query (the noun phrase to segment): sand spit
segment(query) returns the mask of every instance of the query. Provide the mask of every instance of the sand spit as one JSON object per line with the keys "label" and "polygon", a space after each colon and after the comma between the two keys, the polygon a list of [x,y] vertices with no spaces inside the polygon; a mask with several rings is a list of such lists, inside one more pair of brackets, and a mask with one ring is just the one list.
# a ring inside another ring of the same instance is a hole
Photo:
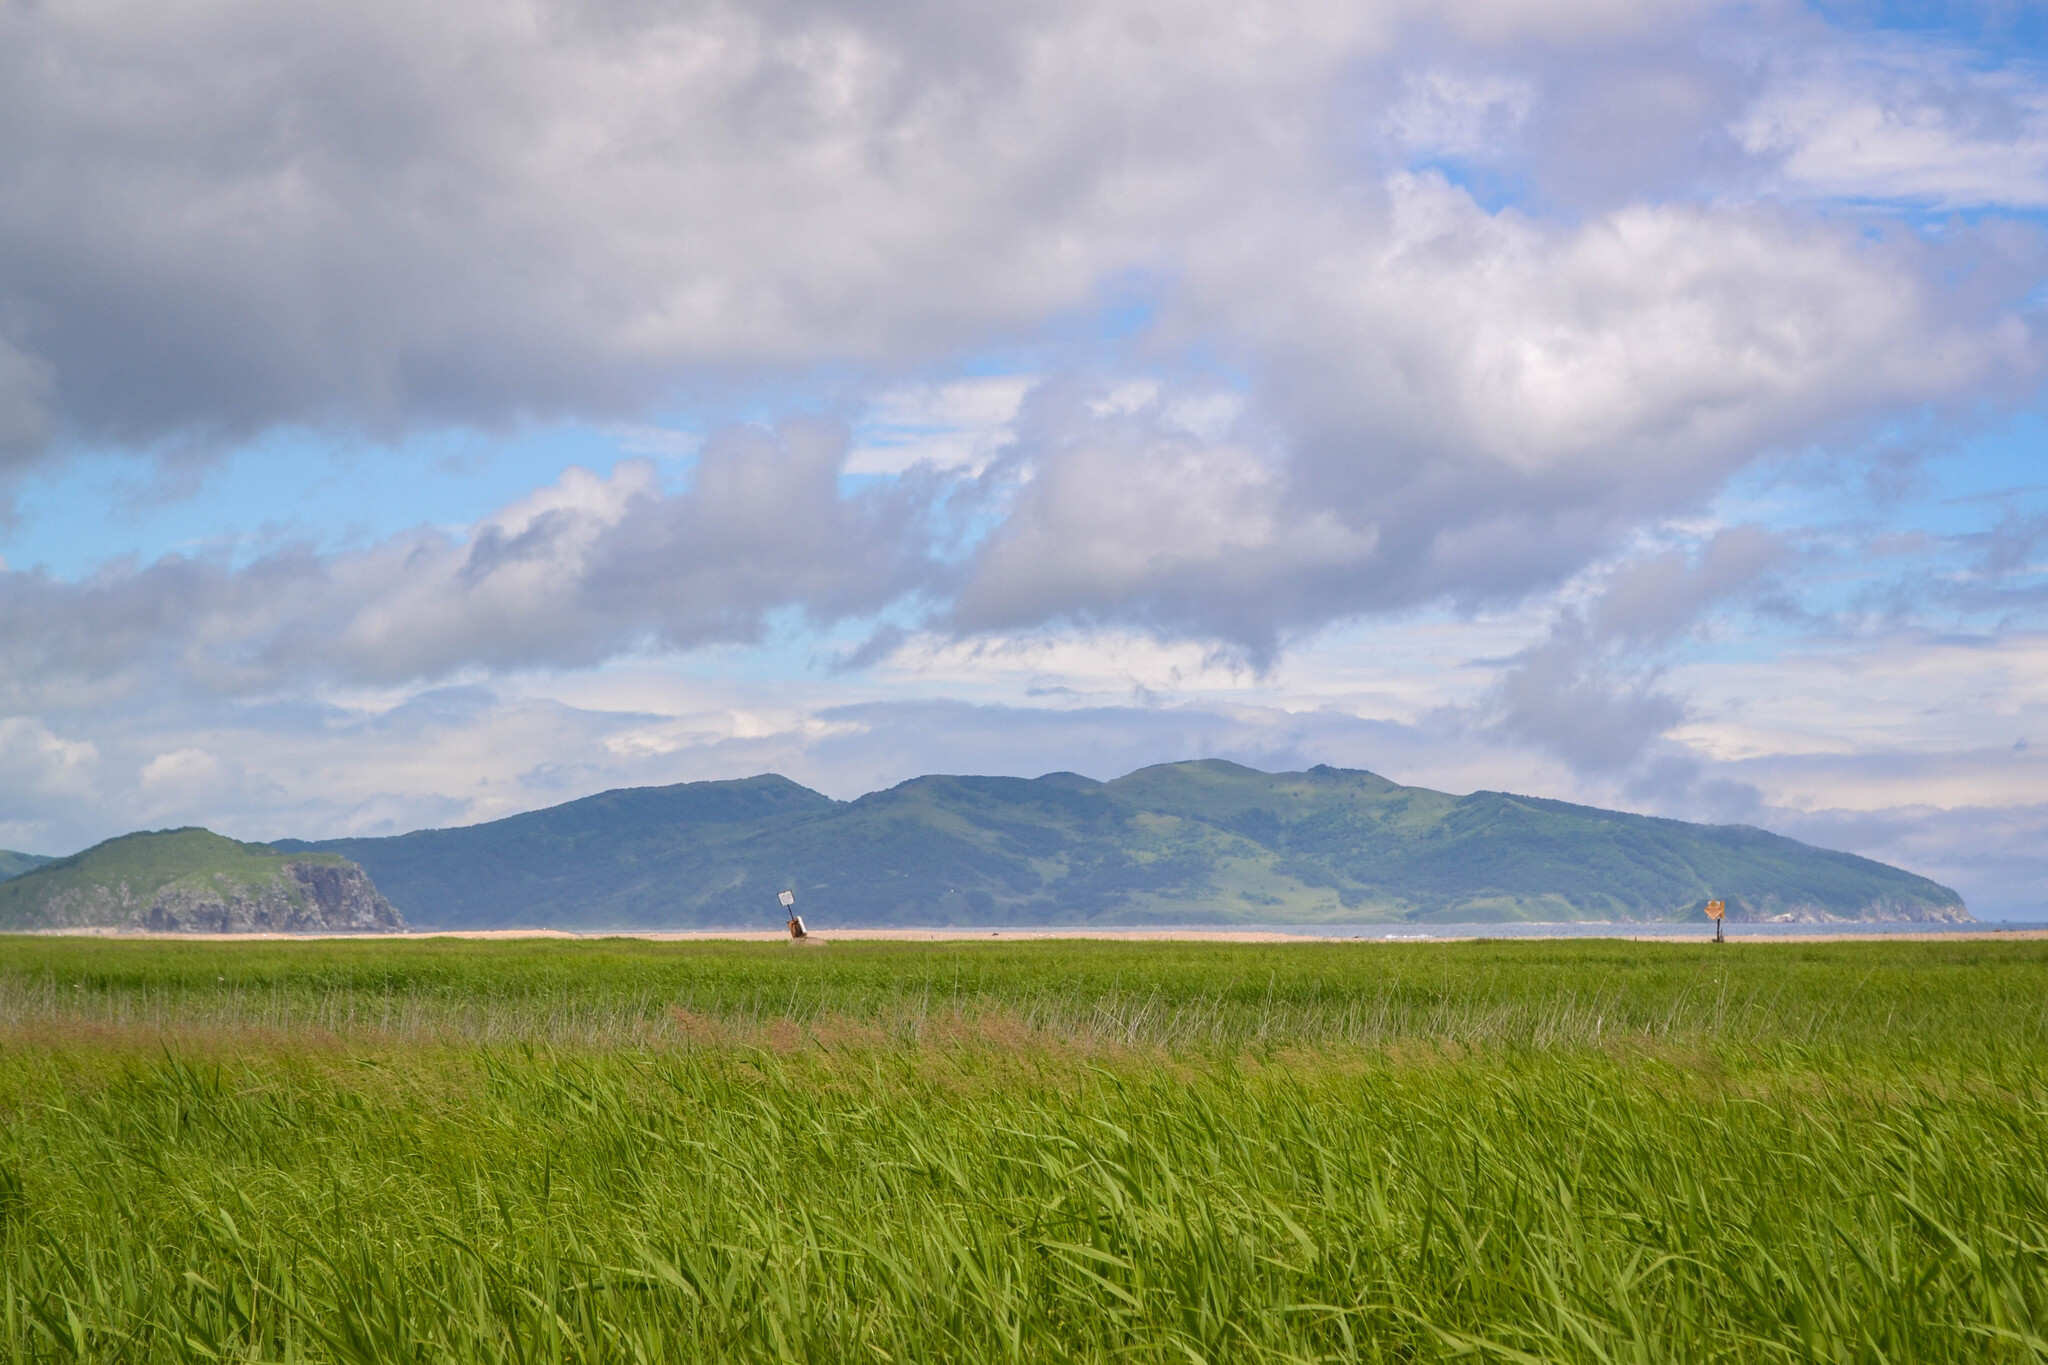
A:
{"label": "sand spit", "polygon": [[[1034,929],[914,928],[812,930],[805,946],[822,946],[833,941],[933,942],[1075,940],[1296,944],[1331,943],[1445,943],[1473,941],[1485,935],[1433,936],[1392,924],[1384,929],[1351,935],[1324,935],[1267,930],[1038,928]],[[492,940],[625,938],[661,942],[725,941],[738,942],[789,942],[784,930],[624,930],[580,932],[544,928],[356,933],[161,933],[103,928],[69,928],[25,931],[40,936],[80,936],[135,940],[192,941],[291,941],[357,939],[380,941],[448,939]],[[2001,929],[1989,926],[1965,931],[1744,935],[1737,931],[1727,941],[1736,944],[1795,944],[1845,942],[1953,942],[2048,939],[2048,928]],[[1629,933],[1624,927],[1611,934],[1519,934],[1501,936],[1501,941],[1613,938],[1636,941],[1682,943],[1712,940],[1707,927],[1701,926],[1698,938],[1664,934]]]}

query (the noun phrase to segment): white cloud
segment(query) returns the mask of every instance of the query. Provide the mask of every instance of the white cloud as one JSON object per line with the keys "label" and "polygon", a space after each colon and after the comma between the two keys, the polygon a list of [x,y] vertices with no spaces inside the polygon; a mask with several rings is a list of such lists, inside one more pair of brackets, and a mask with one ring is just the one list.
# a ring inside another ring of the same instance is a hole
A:
{"label": "white cloud", "polygon": [[145,786],[156,788],[176,788],[210,784],[218,780],[222,771],[218,757],[202,749],[188,748],[155,755],[141,770],[141,778]]}
{"label": "white cloud", "polygon": [[[1567,229],[1510,212],[1489,214],[1435,174],[1393,179],[1385,226],[1333,219],[1292,231],[1291,266],[1240,330],[1256,330],[1291,426],[1357,439],[1367,460],[1494,464],[1503,478],[1603,484],[1577,496],[1640,503],[1647,485],[1681,491],[1706,487],[1780,440],[1798,440],[1836,416],[1957,396],[2036,365],[2032,337],[2016,317],[1956,314],[1911,252],[1770,212],[1675,205],[1621,209]],[[1253,295],[1249,273],[1268,274],[1257,260],[1214,262],[1218,309]]]}
{"label": "white cloud", "polygon": [[2048,635],[2037,630],[1965,636],[1945,631],[1902,630],[1875,637],[1795,641],[1754,658],[1704,661],[1679,667],[1673,678],[1697,699],[1695,716],[1673,735],[1704,756],[1721,762],[1766,765],[1782,758],[1789,776],[1811,759],[1891,754],[1903,764],[1891,775],[1870,774],[1845,785],[1802,786],[1790,776],[1770,791],[1776,804],[1854,809],[1927,804],[2008,803],[2030,799],[2048,787],[2048,746],[2033,742],[2048,732]]}
{"label": "white cloud", "polygon": [[650,456],[672,460],[694,458],[699,452],[704,441],[701,433],[643,424],[624,423],[615,425],[612,429],[621,449],[629,454]]}
{"label": "white cloud", "polygon": [[85,582],[69,583],[31,572],[0,575],[0,697],[39,709],[97,705],[141,690],[270,695],[318,684],[398,683],[447,677],[466,670],[585,666],[644,648],[670,649],[761,638],[770,614],[795,605],[819,622],[874,613],[921,585],[932,570],[906,525],[921,506],[910,493],[885,489],[844,496],[837,486],[845,433],[825,423],[794,423],[777,432],[734,428],[706,441],[689,493],[665,496],[650,462],[623,461],[607,478],[579,469],[452,537],[431,529],[405,533],[363,549],[327,556],[287,548],[235,569],[216,560],[169,557],[147,566],[115,563]]}
{"label": "white cloud", "polygon": [[634,421],[679,386],[808,373],[821,364],[923,372],[969,348],[1093,307],[1105,278],[1151,264],[1185,224],[1205,222],[1301,135],[1290,110],[1358,53],[1377,50],[1402,6],[1211,6],[1157,13],[1150,0],[1030,8],[741,5],[704,0],[662,10],[455,3],[432,12],[381,2],[285,17],[248,3],[154,9],[144,16],[18,6],[0,13],[0,176],[13,188],[0,227],[0,323],[31,320],[11,341],[50,382],[55,421],[94,440],[145,445],[194,432],[234,436],[292,422],[380,431],[561,412]]}
{"label": "white cloud", "polygon": [[[145,450],[291,425],[370,433],[571,413],[612,424],[629,446],[697,461],[691,494],[662,496],[650,472],[614,474],[602,496],[479,522],[465,543],[421,532],[342,558],[278,554],[235,574],[198,560],[111,571],[98,586],[14,584],[13,682],[62,659],[74,683],[154,652],[221,688],[272,687],[299,669],[360,681],[594,662],[643,648],[759,638],[767,616],[929,612],[967,634],[1084,622],[1217,643],[1261,660],[1330,623],[1437,602],[1504,604],[1553,587],[1621,548],[1644,524],[1697,511],[1730,476],[1774,451],[1834,441],[1906,409],[2021,392],[2042,374],[2024,270],[1984,271],[1982,243],[1885,243],[1791,209],[1640,193],[1560,215],[1486,207],[1438,173],[1387,172],[1331,121],[1352,113],[1426,151],[1506,146],[1579,78],[1655,68],[1659,89],[1693,79],[1649,60],[1713,7],[1511,3],[1209,6],[1160,11],[1149,1],[930,12],[867,6],[741,6],[710,0],[658,12],[368,5],[284,22],[236,3],[116,23],[95,11],[12,10],[0,15],[0,177],[27,188],[0,218],[0,342],[47,382],[37,409],[74,438]],[[860,416],[854,439],[745,449],[646,424],[648,409],[714,391],[707,410],[758,411],[765,397]],[[961,377],[1004,349],[1026,358],[1001,375]],[[82,609],[113,628],[84,639],[62,619]],[[866,499],[840,496],[841,474],[872,476]]]}
{"label": "white cloud", "polygon": [[1301,577],[1343,572],[1368,560],[1378,540],[1376,527],[1348,525],[1341,516],[1287,509],[1285,470],[1269,454],[1243,445],[1205,443],[1164,421],[1155,402],[1141,397],[1100,406],[1095,395],[1047,390],[1028,417],[1018,449],[1029,465],[1006,515],[979,550],[950,620],[969,633],[1072,621],[1132,622],[1171,635],[1201,636],[1266,648],[1274,638],[1269,602]]}
{"label": "white cloud", "polygon": [[1014,436],[1014,419],[1036,377],[1009,375],[957,380],[943,383],[898,386],[880,393],[854,430],[854,444],[844,469],[857,475],[897,475],[919,464],[977,475]]}
{"label": "white cloud", "polygon": [[41,720],[30,717],[0,717],[0,786],[9,789],[17,799],[54,793],[77,794],[91,791],[94,772],[99,755],[97,748],[91,741],[69,740],[54,733]]}
{"label": "white cloud", "polygon": [[1496,73],[1466,73],[1433,70],[1406,75],[1402,95],[1386,117],[1387,133],[1409,156],[1505,160],[1515,155],[1536,97],[1535,83],[1527,78]]}
{"label": "white cloud", "polygon": [[22,716],[0,717],[0,847],[29,852],[73,851],[65,846],[91,818],[78,818],[92,807],[99,795],[100,751],[90,740],[65,739],[37,718]]}
{"label": "white cloud", "polygon": [[1747,151],[1776,163],[1775,182],[1784,194],[1923,205],[1942,210],[2048,207],[2048,68],[2017,62],[1984,69],[1978,54],[1917,42],[1874,42],[1803,61],[1797,55],[1735,124],[1733,132]]}
{"label": "white cloud", "polygon": [[1456,30],[1482,43],[1507,44],[1534,39],[1561,43],[1610,40],[1647,30],[1655,31],[1683,23],[1690,16],[1711,7],[1707,0],[1437,0],[1426,11],[1441,17]]}
{"label": "white cloud", "polygon": [[1222,693],[1239,693],[1250,677],[1242,662],[1193,641],[1168,641],[1130,630],[1079,632],[1064,631],[959,639],[943,633],[927,632],[909,636],[867,675],[874,683],[899,690],[938,689],[951,696],[1038,700],[1039,704],[1056,706],[1124,703],[1149,693],[1197,695],[1213,689]]}

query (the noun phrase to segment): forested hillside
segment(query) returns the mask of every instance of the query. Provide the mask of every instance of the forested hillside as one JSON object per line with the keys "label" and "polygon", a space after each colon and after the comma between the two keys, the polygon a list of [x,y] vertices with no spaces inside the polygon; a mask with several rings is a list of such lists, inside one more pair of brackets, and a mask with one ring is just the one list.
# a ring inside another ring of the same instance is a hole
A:
{"label": "forested hillside", "polygon": [[820,924],[1003,924],[1666,919],[1697,914],[1709,896],[1726,900],[1735,919],[1967,919],[1956,892],[1896,868],[1741,826],[1702,826],[1489,791],[1460,796],[1398,785],[1369,772],[1328,768],[1276,775],[1209,759],[1147,768],[1107,783],[1064,772],[1034,779],[928,776],[842,803],[777,776],[616,791],[486,824],[384,838],[278,842],[277,847],[335,852],[361,863],[394,904],[418,926],[688,927],[777,923],[776,891],[788,886]]}

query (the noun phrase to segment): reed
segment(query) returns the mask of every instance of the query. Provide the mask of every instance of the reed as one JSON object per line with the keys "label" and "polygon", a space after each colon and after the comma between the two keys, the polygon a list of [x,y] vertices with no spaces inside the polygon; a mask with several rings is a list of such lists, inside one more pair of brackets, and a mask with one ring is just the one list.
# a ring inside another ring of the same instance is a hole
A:
{"label": "reed", "polygon": [[12,1360],[590,1361],[2031,1360],[2048,1356],[2048,954],[2037,944],[1692,945],[1597,943],[1240,947],[1144,944],[734,946],[630,944],[139,944],[15,939],[0,941],[0,1335]]}

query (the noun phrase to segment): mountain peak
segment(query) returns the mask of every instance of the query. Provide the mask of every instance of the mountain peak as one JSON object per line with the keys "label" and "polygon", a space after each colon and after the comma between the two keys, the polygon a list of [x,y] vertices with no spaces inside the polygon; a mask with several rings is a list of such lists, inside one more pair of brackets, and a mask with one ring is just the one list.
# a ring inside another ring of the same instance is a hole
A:
{"label": "mountain peak", "polygon": [[1967,918],[1955,892],[1896,868],[1780,838],[1497,793],[1457,796],[1397,784],[1368,771],[1319,765],[1304,772],[1267,773],[1224,759],[1152,765],[1103,784],[1069,772],[1026,778],[932,774],[842,803],[770,774],[732,782],[621,790],[473,827],[311,845],[358,859],[414,920],[439,927],[780,925],[775,892],[795,886],[819,924],[1169,923],[1668,919],[1689,916],[1710,897],[1726,900],[1734,918]]}

